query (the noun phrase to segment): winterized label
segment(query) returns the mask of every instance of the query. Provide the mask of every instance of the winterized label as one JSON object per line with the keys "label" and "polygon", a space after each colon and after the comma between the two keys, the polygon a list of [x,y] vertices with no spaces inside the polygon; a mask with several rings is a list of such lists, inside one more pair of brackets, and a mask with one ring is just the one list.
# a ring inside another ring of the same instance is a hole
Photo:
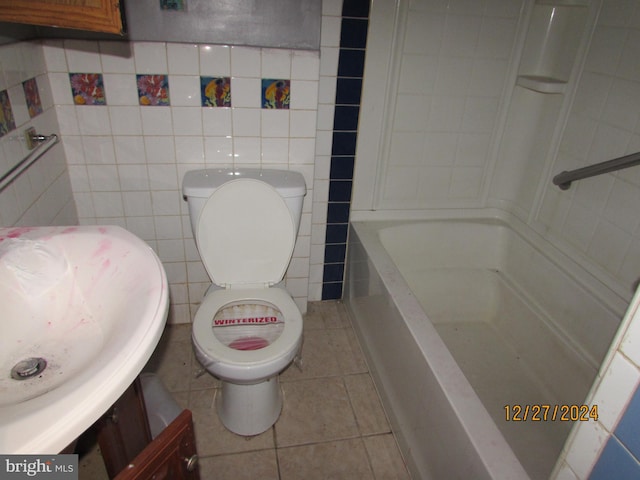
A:
{"label": "winterized label", "polygon": [[274,316],[258,316],[254,317],[227,318],[223,319],[214,319],[214,326],[221,326],[244,325],[250,325],[271,324],[280,323],[278,317]]}

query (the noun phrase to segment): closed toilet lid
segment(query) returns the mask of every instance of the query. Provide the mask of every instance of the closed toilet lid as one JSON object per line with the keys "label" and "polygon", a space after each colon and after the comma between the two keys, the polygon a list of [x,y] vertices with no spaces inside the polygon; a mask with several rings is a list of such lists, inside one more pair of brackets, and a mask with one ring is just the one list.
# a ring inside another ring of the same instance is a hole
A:
{"label": "closed toilet lid", "polygon": [[213,192],[205,204],[198,220],[196,238],[201,258],[210,277],[215,284],[226,287],[237,286],[263,286],[272,285],[283,279],[294,249],[296,234],[294,221],[284,200],[273,187],[259,180],[244,178],[225,183]]}

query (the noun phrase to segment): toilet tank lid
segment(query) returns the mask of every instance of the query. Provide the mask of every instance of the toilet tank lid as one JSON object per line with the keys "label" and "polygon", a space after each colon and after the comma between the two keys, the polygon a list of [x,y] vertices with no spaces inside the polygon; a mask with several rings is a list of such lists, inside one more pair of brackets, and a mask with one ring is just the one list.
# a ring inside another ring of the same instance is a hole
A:
{"label": "toilet tank lid", "polygon": [[247,168],[225,168],[223,169],[204,169],[192,170],[185,173],[182,184],[183,195],[187,197],[195,197],[208,198],[214,190],[223,184],[231,180],[241,178],[250,178],[263,181],[276,189],[283,198],[296,197],[303,197],[306,193],[306,186],[303,175],[298,172],[286,170]]}

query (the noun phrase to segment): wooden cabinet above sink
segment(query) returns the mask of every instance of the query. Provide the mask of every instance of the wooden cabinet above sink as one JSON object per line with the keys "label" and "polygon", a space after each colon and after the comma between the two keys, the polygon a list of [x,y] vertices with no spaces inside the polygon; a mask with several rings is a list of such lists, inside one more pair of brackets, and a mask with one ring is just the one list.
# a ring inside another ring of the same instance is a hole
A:
{"label": "wooden cabinet above sink", "polygon": [[117,34],[125,33],[123,6],[121,0],[0,0],[0,21],[5,22],[76,29]]}

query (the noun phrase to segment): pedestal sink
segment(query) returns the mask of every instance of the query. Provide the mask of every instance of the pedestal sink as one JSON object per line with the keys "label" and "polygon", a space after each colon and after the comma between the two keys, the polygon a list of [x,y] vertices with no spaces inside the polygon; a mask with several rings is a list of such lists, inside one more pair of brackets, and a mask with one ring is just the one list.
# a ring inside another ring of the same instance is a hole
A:
{"label": "pedestal sink", "polygon": [[163,331],[168,311],[168,287],[162,264],[150,247],[134,235],[117,226],[83,226],[79,227],[36,227],[0,228],[0,454],[52,454],[61,451],[99,418],[120,396],[139,374],[153,352]]}

